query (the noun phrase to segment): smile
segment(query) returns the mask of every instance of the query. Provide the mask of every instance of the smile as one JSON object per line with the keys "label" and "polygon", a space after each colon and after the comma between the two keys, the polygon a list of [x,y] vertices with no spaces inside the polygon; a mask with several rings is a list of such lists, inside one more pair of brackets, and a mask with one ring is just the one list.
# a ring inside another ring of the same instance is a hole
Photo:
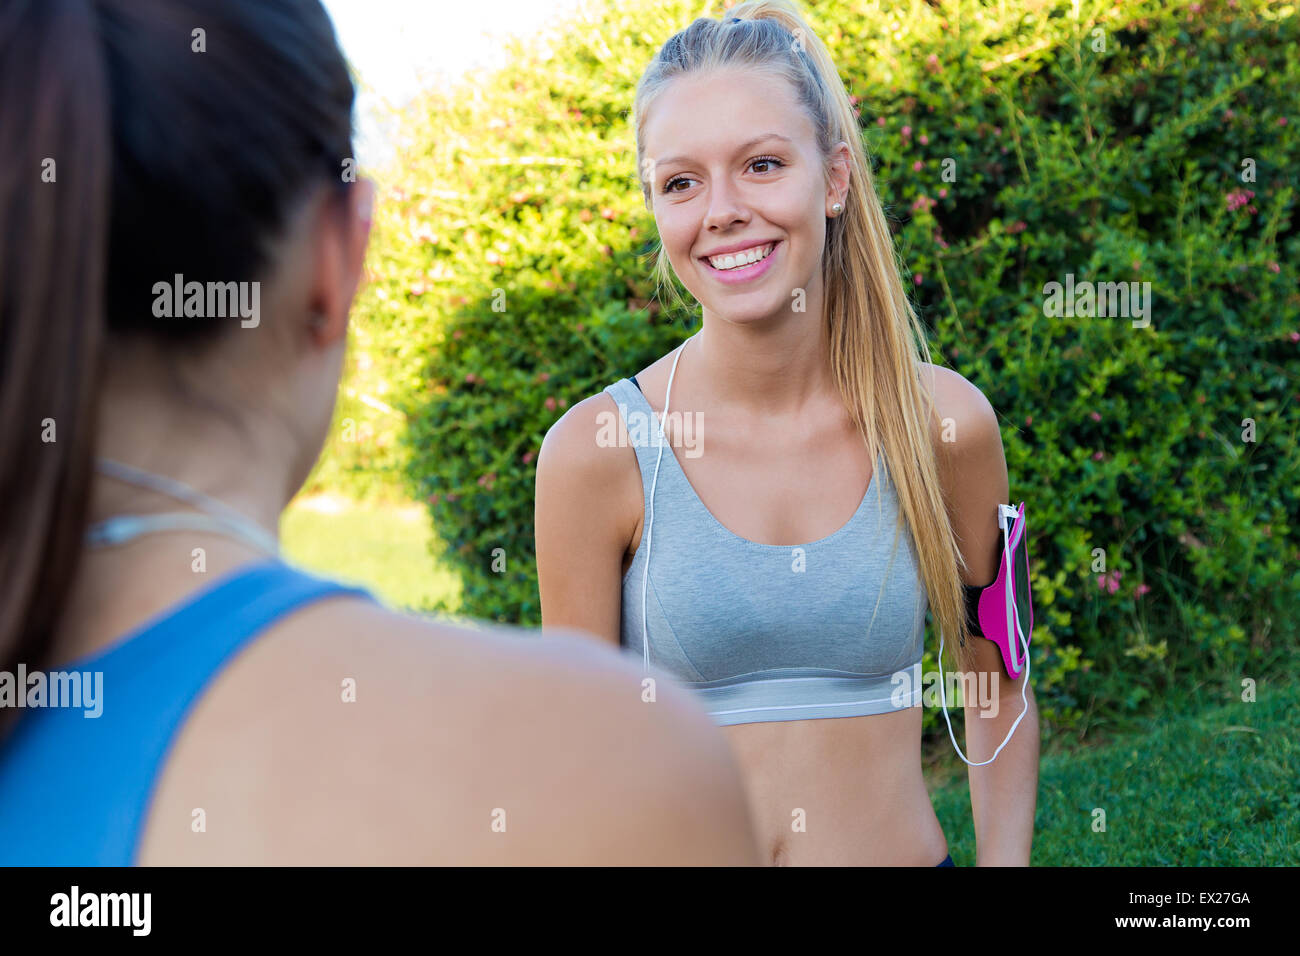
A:
{"label": "smile", "polygon": [[778,241],[760,244],[744,250],[710,257],[706,256],[700,258],[711,275],[719,281],[726,284],[746,283],[758,278],[770,270],[782,241]]}
{"label": "smile", "polygon": [[776,243],[768,243],[734,253],[730,253],[706,258],[710,265],[718,271],[730,271],[763,260],[774,250]]}

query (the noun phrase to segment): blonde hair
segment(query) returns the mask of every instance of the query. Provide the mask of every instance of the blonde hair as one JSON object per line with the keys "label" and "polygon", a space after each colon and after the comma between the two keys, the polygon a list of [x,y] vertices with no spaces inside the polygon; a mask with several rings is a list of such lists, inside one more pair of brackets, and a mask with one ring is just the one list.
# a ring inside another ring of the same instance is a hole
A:
{"label": "blonde hair", "polygon": [[[827,221],[827,237],[822,262],[832,375],[874,461],[882,446],[889,464],[887,472],[901,505],[894,541],[895,554],[903,520],[910,526],[932,614],[962,671],[974,671],[974,649],[969,641],[961,574],[967,568],[948,516],[929,426],[938,413],[920,381],[921,364],[929,359],[925,333],[903,288],[899,261],[875,187],[852,104],[826,48],[789,0],[750,0],[730,10],[726,21],[699,18],[666,42],[638,82],[633,111],[639,170],[646,170],[642,136],[648,109],[674,78],[687,74],[739,67],[786,79],[809,114],[828,172],[832,146],[843,140],[850,149],[850,186],[842,214]],[[660,244],[653,268],[661,290],[667,286],[681,304]],[[652,185],[643,173],[640,182],[649,209]]]}

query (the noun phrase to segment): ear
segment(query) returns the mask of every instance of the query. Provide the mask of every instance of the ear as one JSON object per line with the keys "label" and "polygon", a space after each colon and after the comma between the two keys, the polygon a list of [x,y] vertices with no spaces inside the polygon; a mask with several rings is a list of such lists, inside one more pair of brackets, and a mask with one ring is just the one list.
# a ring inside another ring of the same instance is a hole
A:
{"label": "ear", "polygon": [[850,182],[851,154],[847,143],[841,141],[833,147],[828,161],[827,174],[827,185],[825,199],[827,210],[836,202],[845,204]]}
{"label": "ear", "polygon": [[348,315],[362,276],[370,229],[375,190],[374,183],[370,179],[360,178],[343,192],[328,195],[317,208],[314,226],[314,276],[310,299],[311,317],[307,327],[314,343],[322,347],[331,345],[346,336]]}

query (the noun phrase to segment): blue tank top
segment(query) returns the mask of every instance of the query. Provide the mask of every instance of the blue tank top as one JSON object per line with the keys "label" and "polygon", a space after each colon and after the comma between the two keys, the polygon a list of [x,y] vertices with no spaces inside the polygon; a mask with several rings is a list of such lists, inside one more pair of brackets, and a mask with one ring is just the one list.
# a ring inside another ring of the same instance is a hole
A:
{"label": "blue tank top", "polygon": [[696,496],[672,447],[665,443],[660,461],[658,417],[634,382],[624,378],[604,389],[615,401],[641,471],[644,513],[650,516],[651,490],[654,494],[652,534],[645,534],[622,581],[621,645],[643,655],[642,630],[648,635],[651,663],[691,689],[717,725],[875,715],[921,704],[921,662],[928,601],[912,536],[907,532],[881,455],[860,506],[847,524],[826,538],[799,546],[766,545],[741,538],[722,525]]}
{"label": "blue tank top", "polygon": [[225,664],[279,618],[308,603],[336,595],[371,596],[365,591],[309,575],[275,559],[246,566],[222,577],[101,652],[51,669],[60,673],[102,674],[99,717],[86,708],[50,707],[26,709],[0,744],[0,865],[81,866],[133,866],[156,780],[174,738],[202,693]]}

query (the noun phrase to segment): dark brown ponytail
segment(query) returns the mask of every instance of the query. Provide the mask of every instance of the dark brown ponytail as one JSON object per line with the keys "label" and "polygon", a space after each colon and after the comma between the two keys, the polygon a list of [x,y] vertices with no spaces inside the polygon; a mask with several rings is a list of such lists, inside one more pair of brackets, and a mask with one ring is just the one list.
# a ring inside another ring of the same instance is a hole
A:
{"label": "dark brown ponytail", "polygon": [[0,670],[12,671],[19,660],[35,666],[51,638],[80,555],[91,464],[98,357],[103,328],[110,157],[108,100],[95,20],[86,0],[9,0],[0,7],[0,139],[12,152],[0,166],[0,424]]}
{"label": "dark brown ponytail", "polygon": [[0,5],[0,140],[10,152],[0,164],[0,640],[0,670],[42,667],[81,554],[95,438],[98,370],[114,360],[117,338],[143,336],[175,350],[219,342],[231,323],[200,318],[181,322],[154,316],[154,284],[182,273],[187,281],[262,281],[274,273],[273,250],[297,203],[329,183],[343,193],[351,180],[354,87],[328,17],[317,0],[5,0]]}

